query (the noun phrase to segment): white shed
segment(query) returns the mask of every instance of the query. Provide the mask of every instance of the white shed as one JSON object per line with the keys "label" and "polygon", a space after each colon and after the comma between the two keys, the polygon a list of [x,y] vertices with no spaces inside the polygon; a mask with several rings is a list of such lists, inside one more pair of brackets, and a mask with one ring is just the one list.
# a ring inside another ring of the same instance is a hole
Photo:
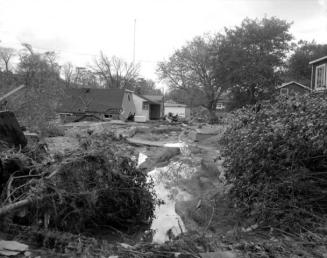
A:
{"label": "white shed", "polygon": [[162,114],[162,110],[163,104],[161,100],[159,100],[164,98],[161,96],[148,96],[150,95],[145,96],[139,95],[135,93],[133,93],[133,100],[135,107],[136,113],[135,111],[135,116],[134,118],[136,122],[145,122],[151,120],[158,120],[161,118]]}
{"label": "white shed", "polygon": [[164,106],[164,114],[167,115],[170,113],[171,113],[174,115],[178,115],[179,117],[186,118],[186,119],[190,118],[190,109],[187,105],[183,104],[175,103],[165,103]]}

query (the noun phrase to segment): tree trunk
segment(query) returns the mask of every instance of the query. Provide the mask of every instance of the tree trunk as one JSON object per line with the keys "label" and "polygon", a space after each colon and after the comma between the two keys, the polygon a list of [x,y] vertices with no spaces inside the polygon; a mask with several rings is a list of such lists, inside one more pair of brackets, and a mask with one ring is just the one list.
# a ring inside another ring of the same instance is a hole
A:
{"label": "tree trunk", "polygon": [[0,207],[0,218],[6,215],[15,211],[26,207],[32,204],[34,200],[30,198],[28,198],[23,200],[22,200],[15,203],[6,205],[7,206]]}
{"label": "tree trunk", "polygon": [[216,114],[216,108],[214,107],[210,107],[209,109],[208,107],[209,115],[209,122],[210,124],[214,124],[218,123],[218,118]]}

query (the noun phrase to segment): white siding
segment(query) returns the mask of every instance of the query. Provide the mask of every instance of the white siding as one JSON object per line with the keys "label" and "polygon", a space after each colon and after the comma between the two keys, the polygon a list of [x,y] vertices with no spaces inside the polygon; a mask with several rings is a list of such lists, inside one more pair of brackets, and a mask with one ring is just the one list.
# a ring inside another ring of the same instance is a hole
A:
{"label": "white siding", "polygon": [[185,107],[170,107],[165,106],[165,115],[168,115],[168,113],[172,113],[173,115],[177,115],[181,117],[189,118],[190,116],[190,112],[189,108]]}
{"label": "white siding", "polygon": [[144,116],[146,121],[150,120],[149,119],[149,109],[147,110],[143,110],[143,102],[146,101],[142,98],[134,94],[133,95],[133,99],[135,107],[136,112],[136,116]]}
{"label": "white siding", "polygon": [[136,110],[135,105],[133,101],[133,94],[129,92],[125,92],[124,94],[122,106],[123,110],[121,114],[120,115],[121,119],[123,120],[127,119],[130,114],[132,114],[136,113]]}

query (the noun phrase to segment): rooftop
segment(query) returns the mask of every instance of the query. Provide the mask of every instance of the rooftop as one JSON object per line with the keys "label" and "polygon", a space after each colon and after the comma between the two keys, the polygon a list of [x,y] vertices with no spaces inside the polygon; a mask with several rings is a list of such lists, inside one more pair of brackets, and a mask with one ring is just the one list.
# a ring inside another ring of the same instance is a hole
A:
{"label": "rooftop", "polygon": [[297,84],[297,85],[306,89],[311,90],[310,87],[304,85],[295,81],[292,81],[284,83],[283,84],[276,87],[279,89],[292,84]]}
{"label": "rooftop", "polygon": [[309,64],[313,64],[324,60],[327,60],[327,56],[325,56],[318,59],[316,59],[314,60],[309,62]]}
{"label": "rooftop", "polygon": [[110,109],[118,109],[122,108],[122,103],[124,94],[124,90],[118,89],[104,89],[82,88],[70,88],[64,90],[64,96],[62,100],[58,109],[59,112],[77,113],[84,112],[94,112],[99,113],[104,112]]}

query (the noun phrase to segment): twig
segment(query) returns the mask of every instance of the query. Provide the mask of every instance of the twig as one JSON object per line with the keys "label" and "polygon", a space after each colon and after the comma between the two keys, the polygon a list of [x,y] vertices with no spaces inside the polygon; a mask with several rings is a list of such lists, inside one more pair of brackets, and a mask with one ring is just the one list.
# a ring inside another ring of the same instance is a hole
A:
{"label": "twig", "polygon": [[215,206],[213,204],[212,207],[212,211],[211,216],[207,225],[204,230],[202,234],[202,236],[204,236],[210,226],[212,222],[215,210]]}

